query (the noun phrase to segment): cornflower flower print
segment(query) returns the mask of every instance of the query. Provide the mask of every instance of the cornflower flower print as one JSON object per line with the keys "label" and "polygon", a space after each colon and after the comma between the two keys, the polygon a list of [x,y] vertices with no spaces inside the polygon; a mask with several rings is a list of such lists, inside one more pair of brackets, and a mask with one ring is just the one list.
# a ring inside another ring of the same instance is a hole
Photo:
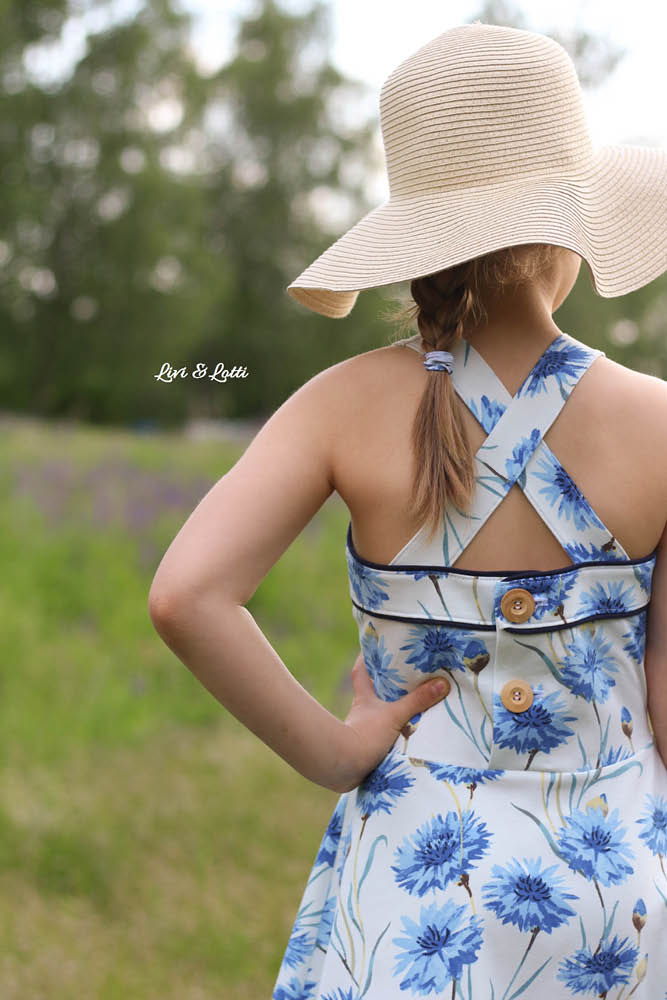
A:
{"label": "cornflower flower print", "polygon": [[650,594],[652,576],[655,568],[656,560],[655,556],[651,560],[634,566],[634,572],[640,586],[646,593],[648,598]]}
{"label": "cornflower flower print", "polygon": [[492,724],[492,717],[481,691],[480,686],[479,676],[488,664],[490,660],[490,654],[485,644],[481,641],[477,639],[472,639],[468,644],[464,652],[463,661],[465,668],[473,674],[473,688],[483,710],[489,722]]}
{"label": "cornflower flower print", "polygon": [[416,730],[423,713],[419,712],[408,720],[401,729],[401,733],[404,739],[403,749],[403,753],[407,753],[407,746],[410,738]]}
{"label": "cornflower flower print", "polygon": [[615,935],[612,941],[604,940],[594,953],[586,946],[578,950],[575,955],[564,960],[559,968],[558,977],[573,994],[585,994],[591,996],[606,997],[609,990],[616,986],[627,985],[638,955],[638,949],[632,945],[627,937],[621,940]]}
{"label": "cornflower flower print", "polygon": [[585,803],[585,808],[587,811],[591,809],[600,808],[605,818],[608,814],[609,810],[607,797],[605,793],[602,793],[592,798]]}
{"label": "cornflower flower print", "polygon": [[452,997],[456,996],[456,983],[462,976],[464,967],[474,963],[482,943],[483,920],[476,915],[468,918],[468,908],[464,905],[458,906],[449,900],[442,905],[435,903],[422,907],[418,921],[404,914],[402,918],[404,937],[393,937],[393,942],[397,947],[394,975],[407,973],[400,983],[401,990],[410,989],[414,995],[423,996],[433,993],[439,998],[448,985],[452,984]]}
{"label": "cornflower flower print", "polygon": [[[354,779],[357,786],[333,798],[273,1000],[654,1000],[667,1000],[667,770],[662,766],[646,702],[644,666],[653,556],[634,560],[606,524],[562,455],[544,441],[574,382],[577,359],[550,348],[516,399],[463,336],[453,347],[456,360],[450,384],[491,439],[474,453],[476,485],[469,507],[447,504],[432,536],[420,529],[388,565],[365,561],[350,544],[352,612],[374,703],[387,711],[387,749]],[[494,514],[514,484],[560,545],[561,556],[546,564],[539,554],[477,570],[470,544],[485,524],[493,534]],[[438,676],[451,683],[446,698],[408,708],[399,720],[397,698]],[[512,589],[527,590],[525,609],[503,597]],[[527,700],[508,698],[512,678],[520,683]],[[586,347],[579,356],[586,363],[602,353]],[[411,346],[425,348],[419,333]]]}
{"label": "cornflower flower print", "polygon": [[335,895],[329,895],[320,911],[316,915],[319,919],[315,947],[325,952],[331,936],[332,929],[337,900]]}
{"label": "cornflower flower print", "polygon": [[557,383],[561,393],[567,393],[573,381],[577,380],[589,363],[589,358],[585,349],[572,343],[568,343],[561,333],[552,343],[538,360],[536,364],[524,381],[516,394],[518,398],[525,396],[534,396],[549,391],[550,380],[554,379]]}
{"label": "cornflower flower print", "polygon": [[603,703],[607,700],[610,689],[616,684],[612,675],[619,671],[613,654],[613,644],[605,640],[603,628],[599,627],[593,633],[586,631],[575,632],[572,642],[564,644],[568,652],[563,658],[563,667],[561,673],[562,682],[570,689],[575,696],[581,697],[588,701]]}
{"label": "cornflower flower print", "polygon": [[410,629],[408,633],[411,641],[400,647],[401,651],[410,651],[410,656],[406,658],[406,664],[413,664],[415,669],[423,673],[432,673],[442,670],[464,670],[463,658],[473,636],[465,630],[456,629],[452,630],[444,626],[418,626]]}
{"label": "cornflower flower print", "polygon": [[570,815],[565,817],[565,824],[559,832],[557,840],[562,857],[572,870],[581,872],[586,878],[608,886],[623,883],[635,871],[629,861],[635,854],[625,840],[626,828],[621,825],[617,808],[607,815],[600,806],[583,811],[574,809]]}
{"label": "cornflower flower print", "polygon": [[521,931],[538,929],[550,934],[556,928],[569,921],[576,914],[567,901],[579,899],[577,895],[564,891],[562,875],[557,874],[558,865],[543,867],[541,858],[520,860],[513,858],[503,867],[493,864],[492,879],[482,887],[485,907],[493,911],[502,924],[514,924]]}
{"label": "cornflower flower print", "polygon": [[490,655],[486,646],[483,642],[476,638],[472,638],[466,645],[464,650],[463,657],[464,666],[476,675],[480,673],[487,666],[490,659]]}
{"label": "cornflower flower print", "polygon": [[501,403],[494,399],[490,399],[485,393],[481,396],[479,408],[474,398],[468,401],[469,408],[488,436],[491,432],[500,418],[505,412],[505,408]]}
{"label": "cornflower flower print", "polygon": [[506,459],[505,466],[507,480],[511,485],[519,477],[533,453],[539,445],[541,439],[541,435],[538,428],[534,428],[528,437],[523,437],[514,447],[511,456]]}
{"label": "cornflower flower print", "polygon": [[667,801],[663,797],[646,794],[644,806],[646,814],[636,821],[642,829],[639,835],[654,855],[658,856],[663,874],[665,874],[663,857],[667,852]]}
{"label": "cornflower flower print", "polygon": [[272,1000],[314,1000],[314,993],[317,983],[313,981],[309,981],[303,982],[296,977],[292,977],[287,985],[278,985],[274,992]]}
{"label": "cornflower flower print", "polygon": [[353,558],[350,552],[346,549],[349,576],[355,597],[358,603],[368,610],[375,610],[381,607],[383,601],[389,600],[389,594],[377,583],[375,571]]}
{"label": "cornflower flower print", "polygon": [[564,546],[568,554],[574,563],[585,562],[621,562],[626,561],[627,557],[617,550],[616,544],[613,541],[610,548],[608,543],[601,545],[597,545],[593,543],[587,546],[581,543],[569,543]]}
{"label": "cornflower flower print", "polygon": [[600,755],[599,767],[606,767],[617,762],[629,759],[633,754],[624,747],[620,745],[616,747],[610,746]]}
{"label": "cornflower flower print", "polygon": [[[514,857],[503,867],[494,864],[492,871],[493,878],[482,887],[485,907],[493,911],[502,924],[513,924],[521,931],[531,931],[530,937],[516,968],[503,994],[503,1000],[508,996],[540,931],[550,934],[577,914],[566,901],[580,898],[574,894],[566,892],[562,888],[563,877],[556,874],[558,865],[542,868],[542,859],[525,859],[521,863]],[[551,959],[547,959],[529,978],[530,983],[540,974]],[[523,992],[525,986],[516,992]]]}
{"label": "cornflower flower print", "polygon": [[576,615],[594,615],[598,616],[613,615],[621,615],[629,610],[633,589],[632,585],[624,586],[623,581],[612,581],[606,586],[600,583],[593,583],[588,591],[583,591],[580,598],[580,604]]}
{"label": "cornflower flower print", "polygon": [[341,796],[338,800],[331,816],[323,837],[314,863],[315,867],[322,865],[328,867],[332,867],[334,863],[342,831],[343,819],[343,815],[345,810],[346,800],[346,796]]}
{"label": "cornflower flower print", "polygon": [[506,709],[499,695],[494,694],[494,741],[499,747],[512,749],[519,754],[529,754],[524,770],[528,770],[538,752],[548,753],[575,734],[565,723],[576,721],[576,717],[565,714],[567,709],[557,692],[544,695],[540,684],[533,687],[534,699],[527,711],[519,713],[512,712]]}
{"label": "cornflower flower print", "polygon": [[646,623],[646,611],[644,610],[630,618],[630,626],[629,630],[623,634],[623,638],[629,640],[623,645],[623,650],[629,653],[632,658],[639,664],[643,662],[645,651]]}
{"label": "cornflower flower print", "polygon": [[322,998],[322,1000],[358,1000],[359,996],[358,990],[353,992],[352,988],[351,988],[345,990],[340,987],[334,992],[325,994]]}
{"label": "cornflower flower print", "polygon": [[506,772],[500,769],[488,770],[444,764],[434,761],[427,760],[422,762],[430,772],[437,780],[449,782],[453,784],[480,785],[487,781],[496,781]]}
{"label": "cornflower flower print", "polygon": [[545,447],[537,460],[533,475],[548,484],[540,488],[539,493],[545,495],[551,507],[557,507],[558,517],[572,522],[577,531],[583,531],[592,526],[602,528],[604,527],[588,502],[572,479],[550,450]]}
{"label": "cornflower flower print", "polygon": [[385,637],[381,636],[378,641],[378,633],[372,622],[367,622],[361,642],[362,652],[367,671],[373,682],[376,695],[386,701],[393,701],[407,694],[407,688],[403,686],[399,671],[391,667],[392,655],[385,647]]}
{"label": "cornflower flower print", "polygon": [[623,733],[628,739],[632,750],[634,751],[634,748],[632,744],[633,722],[631,713],[624,705],[621,710],[621,728]]}
{"label": "cornflower flower print", "polygon": [[396,864],[392,865],[396,883],[411,894],[421,897],[430,890],[445,889],[448,884],[466,874],[488,850],[490,835],[485,823],[477,818],[471,811],[465,811],[460,819],[457,813],[452,811],[447,813],[445,818],[440,814],[428,820],[398,846],[395,853]]}
{"label": "cornflower flower print", "polygon": [[[314,944],[314,939],[305,927],[308,917],[303,910],[297,915],[283,959],[285,965],[295,969],[310,957]],[[307,909],[309,904],[305,904]]]}
{"label": "cornflower flower print", "polygon": [[390,813],[396,802],[414,783],[414,779],[400,755],[390,752],[366,777],[359,786],[356,793],[358,806],[364,818],[378,812]]}
{"label": "cornflower flower print", "polygon": [[646,922],[647,916],[646,906],[643,898],[638,898],[634,906],[632,916],[632,922],[639,936]]}
{"label": "cornflower flower print", "polygon": [[[546,575],[539,578],[527,578],[513,577],[511,581],[511,588],[522,587],[529,589],[535,600],[535,607],[531,617],[536,621],[542,620],[548,613],[557,613],[569,591],[576,585],[576,574],[569,574],[567,579],[554,575]],[[495,615],[502,615],[502,609],[501,604],[502,596],[500,593],[496,599]]]}

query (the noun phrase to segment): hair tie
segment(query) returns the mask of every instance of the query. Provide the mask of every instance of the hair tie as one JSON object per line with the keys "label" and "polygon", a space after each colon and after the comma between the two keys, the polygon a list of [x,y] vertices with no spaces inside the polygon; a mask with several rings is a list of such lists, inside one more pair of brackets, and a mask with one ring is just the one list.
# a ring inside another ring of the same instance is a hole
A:
{"label": "hair tie", "polygon": [[453,362],[454,358],[452,353],[442,350],[437,350],[426,352],[424,363],[426,370],[431,371],[445,371],[452,375],[453,369]]}

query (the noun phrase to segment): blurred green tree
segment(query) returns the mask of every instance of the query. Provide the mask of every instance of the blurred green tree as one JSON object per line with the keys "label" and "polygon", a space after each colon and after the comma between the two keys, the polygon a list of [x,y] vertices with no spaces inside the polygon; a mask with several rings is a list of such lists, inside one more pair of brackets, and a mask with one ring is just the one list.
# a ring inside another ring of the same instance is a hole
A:
{"label": "blurred green tree", "polygon": [[[6,0],[0,12],[0,169],[5,195],[0,206],[0,391],[5,409],[117,423],[151,420],[179,424],[187,415],[265,417],[304,380],[328,365],[385,342],[390,333],[382,314],[388,296],[407,290],[407,284],[363,292],[349,318],[335,322],[306,311],[287,296],[285,286],[342,233],[375,206],[368,200],[369,181],[383,166],[375,95],[364,83],[346,78],[332,65],[330,5],[320,0],[304,13],[289,12],[276,0],[259,0],[254,10],[236,21],[233,55],[218,71],[208,75],[198,68],[190,41],[191,19],[170,0],[146,0],[121,20],[109,0]],[[603,348],[623,363],[666,376],[665,276],[621,300],[595,297],[584,267],[582,275],[557,317],[561,326]],[[599,36],[575,31],[561,41],[571,52],[585,86],[598,86],[623,55]],[[249,377],[221,384],[188,378],[164,385],[153,378],[164,362],[191,370],[197,363],[247,366]],[[522,11],[505,0],[491,0],[469,19],[527,27]]]}
{"label": "blurred green tree", "polygon": [[[0,210],[0,260],[5,264],[0,299],[0,390],[6,409],[121,423],[141,419],[178,422],[188,415],[232,416],[271,412],[290,391],[323,366],[363,348],[351,327],[333,348],[320,327],[283,292],[296,267],[335,235],[344,205],[349,215],[366,210],[359,193],[369,162],[370,127],[363,123],[340,128],[332,109],[355,105],[364,86],[344,79],[329,62],[327,8],[321,3],[304,15],[291,15],[271,0],[238,25],[237,52],[213,78],[198,71],[189,42],[190,19],[169,0],[148,0],[131,18],[114,22],[107,4],[9,1],[0,22],[0,99],[3,104],[0,151],[6,196]],[[202,378],[160,384],[153,377],[164,362],[191,369],[199,362],[247,365],[251,376],[221,385]],[[58,43],[66,32],[83,37],[82,53],[63,80],[51,72]],[[325,226],[318,210],[335,187],[337,200]]]}
{"label": "blurred green tree", "polygon": [[[0,140],[5,193],[0,224],[1,250],[7,259],[0,303],[0,389],[5,407],[47,415],[62,414],[98,421],[116,421],[151,416],[167,419],[186,410],[185,383],[159,387],[153,378],[162,358],[179,359],[195,341],[216,277],[211,256],[200,243],[206,193],[196,171],[180,169],[197,139],[197,127],[205,99],[205,87],[187,51],[188,18],[174,11],[169,0],[149,0],[132,19],[105,25],[109,12],[100,5],[81,5],[79,13],[64,3],[15,2],[8,3],[2,22],[0,62],[4,126]],[[65,79],[53,73],[58,39],[66,32],[83,36],[83,53]]]}
{"label": "blurred green tree", "polygon": [[296,304],[284,289],[321,251],[370,208],[363,184],[381,162],[371,143],[376,130],[375,111],[362,111],[370,89],[363,83],[345,78],[330,62],[330,6],[318,1],[305,15],[289,14],[273,0],[264,0],[256,13],[238,22],[234,57],[210,81],[209,110],[218,113],[225,125],[214,148],[219,162],[209,181],[211,211],[208,220],[208,242],[219,247],[226,291],[210,315],[201,352],[211,365],[223,355],[225,362],[247,364],[252,374],[233,394],[234,414],[268,413],[294,389],[325,366],[377,345],[381,334],[376,302],[359,302],[352,321],[335,323]]}

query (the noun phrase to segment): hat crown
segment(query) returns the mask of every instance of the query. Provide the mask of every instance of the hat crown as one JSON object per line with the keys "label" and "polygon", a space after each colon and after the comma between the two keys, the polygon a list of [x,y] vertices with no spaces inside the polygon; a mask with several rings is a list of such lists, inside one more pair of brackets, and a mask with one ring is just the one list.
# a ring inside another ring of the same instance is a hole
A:
{"label": "hat crown", "polygon": [[587,168],[593,153],[576,69],[566,50],[555,40],[533,32],[493,25],[474,24],[458,26],[441,34],[398,65],[383,83],[380,98],[380,119],[391,198],[403,198],[459,188],[516,181],[518,177],[579,172]]}

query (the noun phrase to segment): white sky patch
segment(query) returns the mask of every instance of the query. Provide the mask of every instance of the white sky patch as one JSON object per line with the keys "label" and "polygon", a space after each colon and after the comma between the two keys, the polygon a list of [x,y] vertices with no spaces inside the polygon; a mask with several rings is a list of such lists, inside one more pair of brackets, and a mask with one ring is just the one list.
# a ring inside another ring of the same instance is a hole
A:
{"label": "white sky patch", "polygon": [[[533,0],[520,6],[528,29],[547,33],[551,28],[566,33],[577,29],[600,35],[628,51],[612,74],[598,90],[585,92],[585,106],[593,141],[597,144],[635,143],[662,146],[667,145],[667,119],[664,108],[667,79],[664,39],[667,34],[667,6],[651,0],[636,0],[631,5],[617,0],[561,0],[557,7],[551,0]],[[330,0],[333,41],[331,55],[336,66],[346,75],[363,81],[371,87],[369,108],[379,116],[379,93],[384,78],[404,59],[440,33],[470,20],[482,4],[465,0],[414,0],[407,7],[404,0]],[[222,6],[218,0],[181,0],[182,6],[196,16],[192,39],[198,62],[211,72],[232,57],[234,22],[256,9],[255,0],[230,0]],[[310,0],[280,0],[281,6],[295,13],[310,9]]]}

